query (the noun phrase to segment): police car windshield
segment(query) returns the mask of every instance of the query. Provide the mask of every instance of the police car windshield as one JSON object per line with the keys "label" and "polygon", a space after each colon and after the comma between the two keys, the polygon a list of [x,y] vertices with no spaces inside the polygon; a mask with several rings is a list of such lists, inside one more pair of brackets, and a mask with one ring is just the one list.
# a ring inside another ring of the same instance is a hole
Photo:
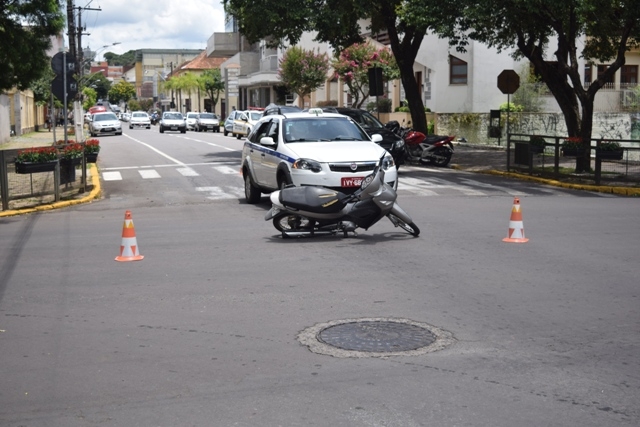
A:
{"label": "police car windshield", "polygon": [[364,141],[369,140],[368,136],[355,124],[345,117],[316,117],[312,118],[292,118],[284,120],[284,141],[288,143],[297,142],[339,141]]}

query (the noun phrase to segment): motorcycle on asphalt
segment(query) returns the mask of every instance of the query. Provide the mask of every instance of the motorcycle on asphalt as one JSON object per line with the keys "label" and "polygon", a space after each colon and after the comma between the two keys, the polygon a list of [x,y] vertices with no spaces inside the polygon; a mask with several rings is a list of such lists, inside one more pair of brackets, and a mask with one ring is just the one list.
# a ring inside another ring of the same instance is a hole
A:
{"label": "motorcycle on asphalt", "polygon": [[416,238],[420,231],[411,218],[396,202],[397,193],[384,179],[385,173],[383,166],[384,155],[371,174],[362,179],[361,187],[352,194],[346,194],[329,188],[317,186],[289,186],[270,194],[272,207],[265,216],[265,221],[272,220],[274,227],[282,233],[283,238],[294,237],[309,237],[323,235],[334,235],[341,232],[345,238],[351,233],[357,237],[356,229],[360,227],[366,230],[386,216],[395,226],[401,228]]}
{"label": "motorcycle on asphalt", "polygon": [[456,136],[427,135],[409,128],[402,127],[397,121],[391,121],[384,126],[391,130],[405,140],[405,160],[410,163],[434,164],[435,166],[444,167],[448,165],[452,157],[454,150],[452,141]]}

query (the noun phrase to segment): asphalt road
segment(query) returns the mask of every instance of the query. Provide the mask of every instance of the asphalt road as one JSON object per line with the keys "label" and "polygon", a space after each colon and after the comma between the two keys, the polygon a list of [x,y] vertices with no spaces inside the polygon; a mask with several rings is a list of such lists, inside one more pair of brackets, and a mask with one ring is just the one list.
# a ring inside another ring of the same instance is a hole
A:
{"label": "asphalt road", "polygon": [[[215,167],[233,166],[233,139],[215,135],[170,135],[125,131],[130,137],[104,139],[100,172],[120,172],[121,180],[104,181],[105,196],[101,201],[52,212],[0,218],[0,426],[472,426],[637,426],[640,422],[640,336],[637,252],[640,231],[637,225],[638,200],[555,189],[455,171],[407,171],[399,202],[423,232],[414,239],[385,220],[356,237],[283,240],[263,217],[268,208],[267,199],[255,207],[230,196],[240,177]],[[342,358],[313,353],[296,338],[301,331],[319,323],[373,317],[404,319],[430,324],[452,334],[454,343],[439,351],[417,356]],[[125,208],[131,210],[142,261],[117,263]],[[504,243],[514,195],[520,198],[528,244]],[[144,179],[139,170],[155,170],[160,177]],[[200,187],[220,187],[219,197]],[[197,172],[196,176],[174,171],[187,168]]]}

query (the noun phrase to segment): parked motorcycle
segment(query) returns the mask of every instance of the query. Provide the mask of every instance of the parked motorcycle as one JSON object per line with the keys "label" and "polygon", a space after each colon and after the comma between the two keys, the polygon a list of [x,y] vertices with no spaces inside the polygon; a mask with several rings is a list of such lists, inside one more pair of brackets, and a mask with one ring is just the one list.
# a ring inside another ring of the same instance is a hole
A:
{"label": "parked motorcycle", "polygon": [[384,181],[383,156],[371,174],[363,178],[360,188],[352,194],[347,194],[327,188],[318,186],[286,187],[269,195],[273,206],[265,216],[265,221],[272,220],[275,228],[282,233],[282,237],[300,237],[324,235],[334,235],[340,232],[347,238],[350,232],[357,236],[356,230],[359,226],[367,230],[385,216],[396,226],[417,237],[420,231],[411,218],[396,202],[397,192]]}
{"label": "parked motorcycle", "polygon": [[397,121],[392,121],[384,125],[396,134],[402,137],[405,142],[405,161],[412,163],[418,162],[425,164],[431,163],[437,166],[443,167],[448,165],[452,157],[454,150],[452,141],[456,136],[427,135],[409,128],[402,127]]}

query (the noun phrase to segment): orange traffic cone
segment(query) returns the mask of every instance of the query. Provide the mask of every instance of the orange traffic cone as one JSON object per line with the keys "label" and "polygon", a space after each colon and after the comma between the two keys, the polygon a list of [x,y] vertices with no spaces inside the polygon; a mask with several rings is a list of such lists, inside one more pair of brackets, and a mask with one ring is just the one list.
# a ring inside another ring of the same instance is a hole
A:
{"label": "orange traffic cone", "polygon": [[141,260],[145,257],[139,254],[139,249],[137,243],[134,226],[131,215],[131,213],[128,209],[125,213],[125,217],[122,234],[122,243],[120,247],[120,255],[114,259],[117,261],[134,261]]}
{"label": "orange traffic cone", "polygon": [[508,237],[503,239],[504,242],[523,243],[527,242],[529,239],[525,237],[520,204],[519,200],[516,196],[512,209],[509,225]]}

